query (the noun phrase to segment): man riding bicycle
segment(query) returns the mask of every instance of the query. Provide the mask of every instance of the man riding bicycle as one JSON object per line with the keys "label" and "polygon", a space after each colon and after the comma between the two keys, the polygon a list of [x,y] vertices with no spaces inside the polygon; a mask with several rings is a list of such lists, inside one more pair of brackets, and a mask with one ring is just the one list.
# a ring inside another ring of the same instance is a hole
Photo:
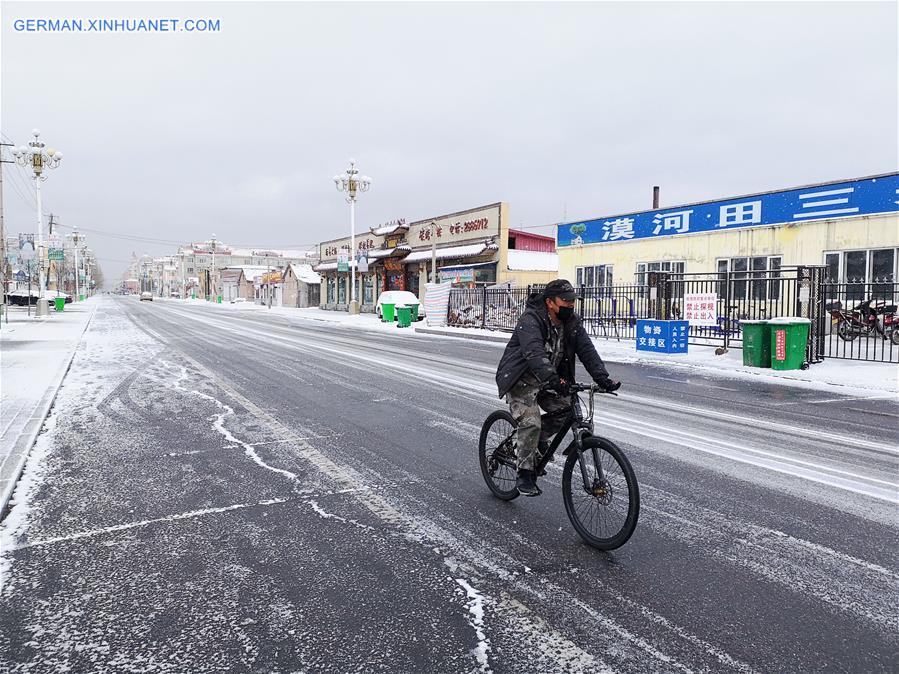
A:
{"label": "man riding bicycle", "polygon": [[[598,386],[608,392],[617,390],[621,384],[611,380],[602,360],[582,326],[581,318],[574,312],[575,289],[567,280],[559,279],[549,282],[542,292],[531,293],[498,366],[496,377],[500,399],[505,396],[517,424],[516,443],[518,462],[517,488],[521,494],[536,496],[542,493],[536,484],[535,468],[538,448],[543,454],[548,448],[549,439],[559,431],[567,418],[571,405],[567,387],[575,378],[575,355],[579,358]],[[540,408],[545,411],[541,418]]]}

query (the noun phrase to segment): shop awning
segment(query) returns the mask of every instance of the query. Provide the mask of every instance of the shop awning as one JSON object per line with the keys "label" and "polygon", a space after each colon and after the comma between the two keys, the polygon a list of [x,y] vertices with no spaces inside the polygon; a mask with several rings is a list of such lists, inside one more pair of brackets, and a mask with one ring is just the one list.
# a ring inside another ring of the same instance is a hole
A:
{"label": "shop awning", "polygon": [[[463,246],[459,246],[444,248],[437,248],[436,253],[436,259],[475,257],[500,249],[497,244],[488,241],[483,243]],[[403,259],[403,262],[413,262],[430,260],[432,256],[432,250],[419,250],[411,253]]]}
{"label": "shop awning", "polygon": [[403,244],[394,248],[368,251],[367,256],[370,260],[374,259],[375,260],[393,256],[399,256],[410,251],[412,249],[407,245]]}

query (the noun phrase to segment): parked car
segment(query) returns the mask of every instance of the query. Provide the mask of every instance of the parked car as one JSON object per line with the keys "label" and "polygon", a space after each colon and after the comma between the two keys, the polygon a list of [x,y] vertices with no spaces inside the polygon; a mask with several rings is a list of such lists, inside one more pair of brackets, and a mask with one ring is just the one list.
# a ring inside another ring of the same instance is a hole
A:
{"label": "parked car", "polygon": [[246,298],[240,297],[238,297],[230,301],[230,303],[243,303],[247,302]]}
{"label": "parked car", "polygon": [[140,294],[140,301],[153,301],[153,297],[152,293],[148,291],[145,291]]}
{"label": "parked car", "polygon": [[[382,312],[381,307],[383,303],[394,304],[395,306],[404,305],[410,306],[414,304],[418,306],[418,320],[422,320],[425,314],[423,305],[417,297],[412,292],[406,291],[384,291],[379,295],[376,306],[376,311],[378,318],[382,318]],[[393,319],[396,320],[396,312]]]}
{"label": "parked car", "polygon": [[[11,305],[24,306],[28,306],[29,302],[29,296],[28,291],[17,290],[6,294],[6,303]],[[56,297],[64,297],[66,305],[74,300],[72,296],[61,291],[53,291],[49,290],[45,292],[45,299],[52,304]],[[32,306],[36,305],[39,297],[39,291],[32,289],[30,297],[30,303]]]}

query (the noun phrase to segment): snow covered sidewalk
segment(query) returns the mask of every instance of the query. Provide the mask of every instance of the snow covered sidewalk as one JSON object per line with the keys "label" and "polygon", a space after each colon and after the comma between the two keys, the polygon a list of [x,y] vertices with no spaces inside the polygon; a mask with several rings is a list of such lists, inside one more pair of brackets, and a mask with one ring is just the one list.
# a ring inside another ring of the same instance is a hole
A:
{"label": "snow covered sidewalk", "polygon": [[0,332],[0,373],[3,383],[0,387],[0,514],[4,510],[29,452],[41,428],[70,364],[76,348],[97,306],[97,298],[91,298],[83,302],[68,304],[62,313],[53,312],[47,318],[28,317],[26,308],[13,307],[10,311],[8,324],[5,316]]}

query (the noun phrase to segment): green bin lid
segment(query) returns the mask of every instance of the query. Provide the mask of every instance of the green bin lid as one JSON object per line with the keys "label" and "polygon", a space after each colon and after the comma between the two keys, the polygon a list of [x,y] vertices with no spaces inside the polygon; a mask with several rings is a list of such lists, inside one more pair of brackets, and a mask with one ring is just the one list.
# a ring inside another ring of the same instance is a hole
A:
{"label": "green bin lid", "polygon": [[766,324],[770,321],[767,319],[760,319],[756,320],[740,320],[740,324],[742,325],[751,324],[749,325],[758,324]]}
{"label": "green bin lid", "polygon": [[781,325],[804,324],[810,324],[811,320],[806,318],[800,317],[780,317],[776,318],[769,319],[769,324]]}

